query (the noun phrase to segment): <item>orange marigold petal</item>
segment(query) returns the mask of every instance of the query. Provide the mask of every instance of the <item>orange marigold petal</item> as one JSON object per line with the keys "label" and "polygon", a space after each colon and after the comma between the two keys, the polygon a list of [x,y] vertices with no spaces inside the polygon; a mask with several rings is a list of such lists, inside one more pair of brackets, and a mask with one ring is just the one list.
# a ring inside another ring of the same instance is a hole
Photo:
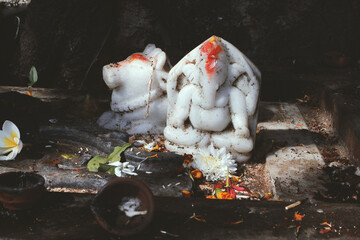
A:
{"label": "orange marigold petal", "polygon": [[157,150],[159,150],[159,146],[158,143],[155,147],[150,150],[150,152]]}
{"label": "orange marigold petal", "polygon": [[183,197],[188,198],[189,198],[191,194],[190,191],[186,190],[184,190],[182,191]]}
{"label": "orange marigold petal", "polygon": [[213,195],[210,195],[206,196],[206,199],[215,199],[217,198]]}
{"label": "orange marigold petal", "polygon": [[302,221],[302,219],[303,219],[305,215],[302,215],[297,212],[295,212],[294,217],[295,220],[298,221]]}
{"label": "orange marigold petal", "polygon": [[224,222],[224,225],[236,225],[244,222],[242,221],[244,220],[238,220],[240,221],[230,222]]}
{"label": "orange marigold petal", "polygon": [[217,194],[216,192],[216,197],[219,199],[226,199],[231,200],[235,198],[229,193],[225,192],[218,192]]}
{"label": "orange marigold petal", "polygon": [[194,170],[190,172],[192,173],[190,174],[194,177],[192,178],[200,179],[202,176],[202,172],[199,170]]}
{"label": "orange marigold petal", "polygon": [[323,225],[331,226],[331,224],[327,222],[323,222],[323,223],[320,224]]}

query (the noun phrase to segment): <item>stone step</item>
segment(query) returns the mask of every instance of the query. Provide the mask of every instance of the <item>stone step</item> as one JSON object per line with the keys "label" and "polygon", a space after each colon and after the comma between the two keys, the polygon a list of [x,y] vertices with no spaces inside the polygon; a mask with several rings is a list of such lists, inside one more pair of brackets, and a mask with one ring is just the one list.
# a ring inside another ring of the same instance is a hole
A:
{"label": "stone step", "polygon": [[[296,207],[285,211],[285,206],[289,205],[289,202],[260,201],[238,201],[155,197],[155,214],[150,227],[138,235],[127,239],[252,239],[359,239],[360,209],[359,204],[344,204],[319,202],[315,205],[307,201]],[[94,195],[83,194],[49,193],[45,198],[41,207],[27,210],[18,213],[4,209],[0,206],[1,239],[113,239],[121,239],[104,231],[97,222],[89,207]],[[301,222],[294,219],[295,211],[304,216]],[[332,225],[329,230],[324,232],[326,222]]]}
{"label": "stone step", "polygon": [[296,104],[264,102],[261,105],[261,110],[258,126],[259,137],[258,141],[262,141],[272,145],[267,152],[265,165],[272,185],[272,190],[275,198],[291,200],[307,198],[312,198],[316,192],[324,190],[324,183],[327,177],[322,170],[325,164],[321,155],[316,145],[311,138],[311,134]]}

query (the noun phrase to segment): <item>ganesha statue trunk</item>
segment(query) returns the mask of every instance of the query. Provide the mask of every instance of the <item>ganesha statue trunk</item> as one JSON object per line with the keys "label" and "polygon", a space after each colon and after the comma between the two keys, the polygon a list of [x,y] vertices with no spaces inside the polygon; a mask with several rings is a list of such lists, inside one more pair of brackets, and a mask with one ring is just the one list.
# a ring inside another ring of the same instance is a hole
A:
{"label": "ganesha statue trunk", "polygon": [[261,74],[255,65],[242,53],[231,44],[220,37],[213,36],[190,52],[173,67],[169,73],[167,84],[168,104],[167,123],[164,133],[166,140],[166,148],[171,151],[194,154],[201,148],[207,148],[210,144],[217,148],[226,148],[239,163],[249,159],[254,146],[256,131]]}

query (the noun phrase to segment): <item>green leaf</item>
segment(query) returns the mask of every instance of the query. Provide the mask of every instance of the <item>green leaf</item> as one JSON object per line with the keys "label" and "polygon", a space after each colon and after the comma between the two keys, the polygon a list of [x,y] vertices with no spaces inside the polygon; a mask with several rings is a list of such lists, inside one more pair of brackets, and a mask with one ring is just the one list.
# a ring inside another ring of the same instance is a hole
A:
{"label": "green leaf", "polygon": [[115,170],[116,166],[112,166],[105,164],[100,164],[100,166],[98,170],[100,171],[98,172],[109,172],[107,173],[111,174],[115,175]]}
{"label": "green leaf", "polygon": [[89,161],[87,165],[88,170],[91,172],[98,172],[98,170],[100,166],[100,164],[104,164],[109,161],[107,160],[109,159],[99,156],[101,155],[97,155]]}
{"label": "green leaf", "polygon": [[[117,161],[121,161],[121,153],[125,151],[127,148],[131,146],[131,144],[129,143],[125,143],[124,145],[115,147],[113,152],[107,157],[105,158],[98,155],[97,155],[88,162],[87,167],[90,172],[107,171],[111,174],[115,174],[114,169],[115,171],[115,166],[110,166],[108,167],[113,167],[113,170],[112,168],[110,169],[104,170],[106,167],[101,165],[105,165],[108,166],[106,163],[116,162]],[[101,166],[101,170],[99,169],[100,167]]]}
{"label": "green leaf", "polygon": [[121,161],[121,153],[125,151],[127,148],[131,146],[131,144],[129,143],[125,143],[124,145],[115,147],[113,152],[108,156],[108,161],[111,162]]}
{"label": "green leaf", "polygon": [[37,71],[35,67],[36,66],[32,66],[29,73],[29,82],[28,86],[31,87],[38,81],[38,76]]}

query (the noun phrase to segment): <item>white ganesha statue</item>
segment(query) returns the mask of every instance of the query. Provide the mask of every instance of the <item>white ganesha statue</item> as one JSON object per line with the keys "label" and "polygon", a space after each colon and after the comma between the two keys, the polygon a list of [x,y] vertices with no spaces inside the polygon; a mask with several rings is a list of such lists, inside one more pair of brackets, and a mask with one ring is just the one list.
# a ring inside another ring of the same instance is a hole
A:
{"label": "white ganesha statue", "polygon": [[216,148],[226,148],[239,163],[249,159],[254,146],[256,131],[261,74],[257,67],[241,52],[226,40],[216,36],[212,36],[189,53],[174,66],[169,73],[167,84],[168,105],[167,124],[164,130],[166,148],[173,152],[195,154],[200,148],[206,148],[212,144]]}
{"label": "white ganesha statue", "polygon": [[98,124],[107,129],[124,131],[130,134],[155,134],[162,133],[166,123],[167,102],[166,93],[166,83],[170,66],[167,60],[166,54],[160,48],[156,48],[154,44],[149,44],[142,53],[133,54],[123,61],[116,63],[107,65],[103,67],[103,78],[108,87],[112,89],[111,111],[105,112],[98,120]]}

